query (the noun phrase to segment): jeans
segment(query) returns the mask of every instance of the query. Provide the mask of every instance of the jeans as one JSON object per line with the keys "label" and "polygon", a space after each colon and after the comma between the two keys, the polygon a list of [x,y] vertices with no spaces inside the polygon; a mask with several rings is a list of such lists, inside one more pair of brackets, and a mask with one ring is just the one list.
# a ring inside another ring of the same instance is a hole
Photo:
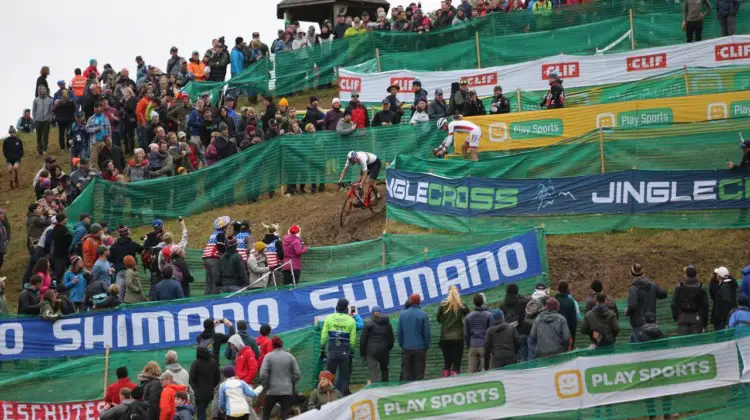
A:
{"label": "jeans", "polygon": [[402,351],[403,367],[403,380],[407,381],[422,380],[424,379],[426,358],[426,350],[413,350],[403,349]]}
{"label": "jeans", "polygon": [[69,130],[72,124],[72,121],[65,121],[57,120],[58,130],[58,138],[60,150],[65,150],[70,147],[67,142],[68,138]]}
{"label": "jeans", "polygon": [[718,18],[720,24],[721,30],[721,36],[730,36],[735,34],[735,16],[730,15],[728,16]]}
{"label": "jeans", "polygon": [[51,122],[49,121],[36,121],[35,124],[36,128],[37,142],[37,153],[39,154],[46,153],[48,146],[49,134]]}
{"label": "jeans", "polygon": [[125,283],[125,275],[126,269],[125,271],[124,269],[117,272],[115,277],[115,281],[116,283],[120,288],[119,298],[122,303],[123,303],[126,290]]}
{"label": "jeans", "polygon": [[532,339],[530,335],[528,338],[527,336],[527,344],[528,348],[527,355],[527,361],[531,361],[536,359],[536,343],[532,341]]}
{"label": "jeans", "polygon": [[329,351],[327,357],[327,370],[331,372],[336,376],[335,387],[344,395],[348,395],[350,371],[350,352],[346,351]]}
{"label": "jeans", "polygon": [[195,402],[196,416],[197,420],[206,420],[207,418],[206,413],[209,406],[211,402],[211,400],[197,400],[197,398]]}
{"label": "jeans", "polygon": [[278,402],[280,406],[280,416],[282,420],[286,420],[289,416],[289,410],[291,406],[293,399],[293,395],[267,395],[265,402],[263,406],[263,420],[270,420],[270,416],[273,409]]}
{"label": "jeans", "polygon": [[147,132],[146,127],[142,126],[138,126],[137,128],[138,134],[138,142],[139,148],[143,149],[146,153],[147,156],[148,154],[148,148],[147,135],[146,137]]}
{"label": "jeans", "polygon": [[521,344],[519,350],[519,359],[518,361],[522,363],[527,361],[529,360],[528,355],[529,349],[528,338],[525,334],[520,336],[521,340]]}
{"label": "jeans", "polygon": [[686,26],[687,42],[690,43],[694,41],[701,41],[702,37],[703,21],[701,20],[699,21],[687,21]]}
{"label": "jeans", "polygon": [[480,372],[484,370],[485,364],[485,360],[484,347],[470,347],[469,350],[468,368],[468,372],[471,373]]}
{"label": "jeans", "polygon": [[639,343],[640,341],[640,337],[635,328],[632,328],[631,330],[630,339],[630,343]]}
{"label": "jeans", "polygon": [[389,378],[389,356],[386,352],[386,354],[380,358],[377,358],[369,356],[367,358],[367,364],[369,376],[371,383],[382,382],[388,382]]}
{"label": "jeans", "polygon": [[460,368],[464,349],[464,345],[463,340],[442,340],[438,343],[443,354],[444,363],[443,366],[443,370],[448,371],[460,372]]}

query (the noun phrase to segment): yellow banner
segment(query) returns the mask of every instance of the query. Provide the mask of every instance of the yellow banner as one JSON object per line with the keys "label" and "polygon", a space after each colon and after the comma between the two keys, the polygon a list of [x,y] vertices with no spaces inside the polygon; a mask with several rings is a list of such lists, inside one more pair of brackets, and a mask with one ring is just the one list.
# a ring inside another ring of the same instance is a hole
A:
{"label": "yellow banner", "polygon": [[482,136],[479,147],[479,152],[500,151],[517,149],[541,147],[603,128],[618,127],[622,128],[675,123],[750,117],[750,91],[635,101],[571,108],[466,118],[482,127]]}

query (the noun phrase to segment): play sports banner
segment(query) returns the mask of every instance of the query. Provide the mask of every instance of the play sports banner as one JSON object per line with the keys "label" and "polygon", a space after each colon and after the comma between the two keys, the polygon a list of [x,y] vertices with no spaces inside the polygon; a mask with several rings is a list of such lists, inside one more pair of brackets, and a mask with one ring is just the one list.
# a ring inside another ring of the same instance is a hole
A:
{"label": "play sports banner", "polygon": [[466,80],[470,88],[476,89],[479,96],[492,96],[494,86],[501,85],[508,96],[518,89],[525,91],[548,90],[547,79],[550,73],[557,72],[564,81],[564,87],[595,86],[639,80],[692,66],[713,67],[732,65],[750,64],[750,35],[719,38],[690,44],[682,44],[604,55],[583,56],[559,55],[517,64],[487,68],[452,71],[420,72],[402,70],[377,73],[358,73],[341,69],[339,75],[339,94],[342,101],[350,101],[352,91],[359,91],[361,101],[379,103],[387,94],[388,86],[395,85],[400,87],[398,97],[402,102],[413,103],[412,83],[418,79],[428,92],[428,98],[433,99],[435,89],[440,88],[445,92],[448,100],[452,83]]}
{"label": "play sports banner", "polygon": [[543,368],[519,370],[500,370],[386,387],[368,388],[322,407],[320,412],[312,411],[298,417],[303,420],[324,417],[329,420],[442,419],[481,419],[513,417],[565,411],[705,390],[739,383],[739,365],[735,342],[729,341],[721,343],[661,350],[617,354],[594,357],[579,357],[571,361]]}
{"label": "play sports banner", "polygon": [[430,214],[464,217],[481,216],[537,216],[576,214],[628,214],[699,210],[738,209],[750,207],[750,179],[737,172],[726,170],[714,171],[624,171],[592,176],[540,179],[498,179],[471,177],[453,179],[427,174],[388,169],[386,177],[387,205]]}
{"label": "play sports banner", "polygon": [[[482,131],[479,148],[480,152],[542,147],[562,140],[579,136],[603,128],[633,128],[654,125],[750,117],[750,94],[746,91],[740,92],[623,102],[565,109],[558,109],[473,117],[466,118],[479,125]],[[459,150],[463,138],[454,142]]]}
{"label": "play sports banner", "polygon": [[[27,403],[7,401],[0,401],[0,419],[9,420],[40,420],[55,419],[78,420],[99,420],[102,411],[108,406],[103,400],[90,401],[59,403]],[[59,390],[61,393],[65,390]]]}
{"label": "play sports banner", "polygon": [[[364,318],[369,315],[369,308],[378,305],[384,313],[397,312],[412,293],[420,294],[424,305],[436,304],[444,299],[451,285],[456,285],[464,295],[468,295],[504,284],[537,277],[544,273],[541,233],[530,231],[524,234],[483,246],[414,264],[344,279],[314,283],[298,287],[206,300],[175,302],[164,302],[160,305],[139,305],[112,311],[101,311],[65,317],[53,323],[37,317],[23,317],[0,320],[0,360],[78,356],[103,353],[107,344],[113,350],[149,350],[194,345],[206,319],[246,320],[250,329],[257,333],[262,324],[269,324],[276,333],[294,330],[312,325],[316,317],[331,314],[340,298],[346,298]],[[216,331],[226,333],[226,328],[221,324]]]}

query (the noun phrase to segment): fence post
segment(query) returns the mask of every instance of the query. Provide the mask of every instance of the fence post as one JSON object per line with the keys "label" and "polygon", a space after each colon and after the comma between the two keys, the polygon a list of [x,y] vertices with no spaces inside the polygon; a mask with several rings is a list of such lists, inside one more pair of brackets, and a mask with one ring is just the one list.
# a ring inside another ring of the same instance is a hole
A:
{"label": "fence post", "polygon": [[689,81],[688,70],[687,65],[684,65],[684,80],[686,92],[686,96],[689,96],[690,94]]}
{"label": "fence post", "polygon": [[386,243],[387,237],[386,238],[387,232],[387,222],[386,224],[386,228],[383,232],[381,237],[382,243],[381,249],[382,247],[381,256],[381,263],[383,268],[385,268],[387,264],[387,247]]}
{"label": "fence post", "polygon": [[517,110],[518,112],[522,112],[521,95],[520,87],[516,89],[517,103]]}
{"label": "fence post", "polygon": [[479,33],[478,30],[475,34],[476,49],[477,57],[477,68],[480,69],[482,68],[481,63],[481,53],[480,46]]}
{"label": "fence post", "polygon": [[108,385],[108,374],[109,366],[110,346],[106,344],[105,349],[105,362],[104,369],[103,388],[104,392],[102,394],[106,396]]}
{"label": "fence post", "polygon": [[599,138],[600,152],[600,156],[601,174],[605,174],[605,161],[603,143],[603,128],[599,127]]}
{"label": "fence post", "polygon": [[285,185],[283,181],[284,179],[284,165],[283,152],[283,148],[281,144],[280,145],[280,166],[279,193],[282,198],[284,194],[284,187]]}
{"label": "fence post", "polygon": [[631,50],[635,50],[635,37],[634,24],[633,13],[632,9],[633,8],[629,9],[629,21],[631,34]]}
{"label": "fence post", "polygon": [[377,48],[375,49],[377,65],[378,69],[378,72],[382,72],[382,69],[380,55],[379,48]]}

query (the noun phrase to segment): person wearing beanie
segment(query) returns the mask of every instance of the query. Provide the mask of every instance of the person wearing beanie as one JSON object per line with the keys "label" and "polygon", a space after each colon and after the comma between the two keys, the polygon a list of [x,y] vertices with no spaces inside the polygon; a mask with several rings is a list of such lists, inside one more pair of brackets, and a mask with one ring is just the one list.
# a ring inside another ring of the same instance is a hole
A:
{"label": "person wearing beanie", "polygon": [[246,264],[249,275],[249,282],[250,288],[265,288],[268,284],[270,275],[266,275],[271,271],[268,266],[265,251],[267,245],[263,242],[258,241],[254,245],[252,251],[249,253]]}
{"label": "person wearing beanie", "polygon": [[202,420],[206,419],[206,412],[214,397],[214,391],[221,382],[221,375],[218,362],[212,357],[211,352],[207,346],[198,346],[196,350],[196,358],[190,367],[189,376],[189,381],[195,395],[194,403],[197,413],[197,419]]}
{"label": "person wearing beanie", "polygon": [[[203,321],[203,330],[197,338],[198,347],[206,347],[211,353],[211,355],[218,365],[219,361],[219,357],[221,353],[221,346],[228,342],[230,336],[234,335],[236,331],[231,321],[224,319],[216,320],[208,318]],[[228,334],[219,333],[214,329],[222,323],[228,330]]]}
{"label": "person wearing beanie", "polygon": [[574,349],[575,337],[578,327],[578,317],[579,315],[578,304],[572,297],[568,282],[563,280],[559,282],[557,288],[558,292],[555,296],[555,298],[558,302],[560,306],[558,312],[565,317],[570,333],[570,341],[569,350]]}
{"label": "person wearing beanie", "polygon": [[173,278],[173,270],[171,265],[167,265],[161,271],[161,280],[153,287],[154,291],[153,295],[155,301],[167,301],[177,299],[181,299],[185,297],[180,283]]}
{"label": "person wearing beanie", "polygon": [[677,331],[678,335],[682,335],[699,334],[705,331],[708,321],[709,305],[708,298],[708,294],[697,278],[697,270],[692,264],[683,269],[686,279],[680,283],[673,293],[671,305],[672,315],[673,320],[677,323]]}
{"label": "person wearing beanie", "polygon": [[336,131],[338,124],[339,120],[343,118],[344,113],[341,109],[341,106],[339,98],[332,98],[331,108],[326,113],[323,120],[322,125],[322,130],[329,131]]}
{"label": "person wearing beanie", "polygon": [[504,314],[504,318],[507,323],[515,326],[521,338],[521,346],[519,350],[519,362],[525,362],[528,357],[528,336],[530,332],[531,325],[527,325],[525,321],[525,309],[530,299],[520,294],[518,284],[511,283],[506,286],[506,293],[500,307]]}
{"label": "person wearing beanie", "polygon": [[97,251],[100,245],[102,245],[101,238],[103,233],[103,229],[101,225],[97,223],[92,223],[89,228],[89,234],[83,237],[82,241],[81,256],[84,262],[84,267],[87,271],[91,271],[98,257]]}
{"label": "person wearing beanie", "polygon": [[349,387],[348,383],[350,375],[350,359],[356,346],[356,323],[353,317],[349,315],[349,303],[347,299],[342,298],[336,303],[335,313],[326,317],[320,336],[321,358],[327,358],[327,364],[326,368],[337,376],[336,387],[343,395],[348,395]]}
{"label": "person wearing beanie", "polygon": [[569,348],[570,338],[570,332],[565,317],[558,313],[560,306],[559,302],[554,298],[548,298],[545,304],[545,308],[536,318],[532,327],[529,338],[535,343],[535,358],[546,357],[566,352]]}
{"label": "person wearing beanie", "polygon": [[555,109],[564,107],[565,94],[562,85],[563,81],[556,72],[551,72],[548,77],[549,86],[550,86],[549,90],[542,99],[540,106],[541,109]]}
{"label": "person wearing beanie", "polygon": [[614,345],[620,330],[618,320],[616,315],[609,307],[606,295],[600,293],[594,298],[597,304],[589,311],[585,314],[581,328],[582,333],[591,337],[592,341],[596,348],[603,346],[609,346]]}
{"label": "person wearing beanie", "polygon": [[484,346],[485,369],[494,369],[516,363],[518,360],[519,353],[523,340],[517,330],[516,326],[510,324],[506,321],[504,312],[500,309],[496,309],[491,312],[493,319],[492,326],[487,329]]}
{"label": "person wearing beanie", "polygon": [[747,295],[741,293],[738,298],[739,305],[736,309],[731,312],[728,327],[731,328],[741,327],[750,325],[750,297]]}
{"label": "person wearing beanie", "polygon": [[13,189],[19,186],[20,163],[24,155],[23,141],[20,138],[16,136],[16,129],[11,125],[8,132],[9,136],[3,141],[3,155],[7,163],[8,174],[9,176],[10,188]]}
{"label": "person wearing beanie", "polygon": [[737,307],[737,298],[738,286],[737,282],[726,267],[719,267],[714,270],[714,275],[709,286],[709,290],[713,303],[713,307],[711,315],[711,321],[716,331],[727,328],[730,314],[733,309]]}
{"label": "person wearing beanie", "polygon": [[185,258],[184,252],[184,248],[179,245],[173,245],[170,247],[171,251],[171,255],[170,260],[173,271],[173,278],[180,283],[183,291],[183,295],[187,298],[191,296],[190,285],[194,280],[189,266]]}
{"label": "person wearing beanie", "polygon": [[[590,288],[592,293],[587,300],[585,305],[584,314],[588,313],[590,311],[597,305],[596,300],[596,296],[601,293],[605,294],[603,288],[603,284],[601,280],[596,279],[592,281]],[[613,311],[613,312],[619,320],[619,311],[616,304],[614,300],[608,298],[607,303],[609,309]]]}
{"label": "person wearing beanie", "polygon": [[374,306],[370,308],[371,317],[366,323],[363,329],[360,345],[360,356],[367,365],[369,376],[369,383],[384,382],[389,382],[389,365],[390,359],[389,354],[394,345],[395,340],[393,330],[388,316],[384,315],[379,306]]}
{"label": "person wearing beanie", "polygon": [[403,379],[407,381],[421,380],[424,379],[426,359],[426,354],[430,344],[431,335],[429,319],[426,313],[420,309],[421,301],[421,296],[415,293],[410,296],[409,301],[409,308],[402,312],[398,324],[398,343],[402,350],[403,375]]}
{"label": "person wearing beanie", "polygon": [[313,409],[318,410],[324,405],[339,399],[342,398],[342,394],[333,385],[335,379],[335,375],[329,371],[320,371],[318,386],[311,392],[307,407],[308,411]]}
{"label": "person wearing beanie", "polygon": [[229,365],[224,367],[223,374],[226,380],[219,385],[218,397],[218,404],[219,410],[226,419],[248,419],[248,416],[251,412],[251,407],[246,397],[253,398],[257,398],[262,391],[262,387],[255,389],[251,388],[250,384],[237,377],[233,366]]}
{"label": "person wearing beanie", "polygon": [[120,225],[117,230],[119,236],[112,245],[109,250],[109,261],[112,263],[115,275],[115,282],[120,286],[122,293],[121,300],[123,300],[126,292],[125,281],[125,273],[127,269],[124,259],[127,256],[134,258],[143,252],[143,247],[131,239],[130,235],[130,231],[128,227],[124,225]]}
{"label": "person wearing beanie", "polygon": [[626,316],[630,317],[631,333],[630,341],[633,343],[637,342],[638,336],[632,331],[644,324],[644,314],[648,312],[652,313],[656,313],[656,299],[665,299],[668,293],[644,275],[642,266],[636,263],[631,266],[631,273],[633,281],[629,290],[628,294]]}
{"label": "person wearing beanie", "polygon": [[301,237],[301,227],[295,224],[290,227],[287,235],[285,235],[282,242],[283,252],[283,264],[286,264],[282,270],[284,278],[284,285],[296,284],[300,283],[302,265],[301,256],[306,253],[308,249],[305,245]]}
{"label": "person wearing beanie", "polygon": [[273,347],[273,351],[265,356],[261,367],[260,380],[261,386],[266,390],[266,399],[263,406],[263,420],[269,419],[272,411],[277,403],[280,405],[280,415],[281,419],[285,419],[289,417],[289,410],[294,398],[294,389],[297,382],[301,377],[301,372],[298,363],[294,356],[283,349],[283,342],[280,337],[274,336],[271,341]]}
{"label": "person wearing beanie", "polygon": [[480,372],[489,364],[485,362],[485,338],[487,330],[493,325],[493,315],[487,310],[484,296],[479,293],[473,295],[473,302],[475,306],[474,311],[466,316],[464,324],[464,341],[467,348],[469,349],[468,368],[469,373]]}
{"label": "person wearing beanie", "polygon": [[244,262],[241,255],[237,251],[237,241],[235,237],[231,235],[227,237],[225,251],[218,261],[218,282],[216,285],[221,287],[221,293],[233,293],[249,286],[248,277]]}
{"label": "person wearing beanie", "polygon": [[315,127],[316,131],[322,130],[325,117],[325,113],[323,111],[320,107],[319,101],[317,97],[313,96],[310,99],[310,105],[307,107],[305,115],[302,121],[303,125],[311,124]]}

